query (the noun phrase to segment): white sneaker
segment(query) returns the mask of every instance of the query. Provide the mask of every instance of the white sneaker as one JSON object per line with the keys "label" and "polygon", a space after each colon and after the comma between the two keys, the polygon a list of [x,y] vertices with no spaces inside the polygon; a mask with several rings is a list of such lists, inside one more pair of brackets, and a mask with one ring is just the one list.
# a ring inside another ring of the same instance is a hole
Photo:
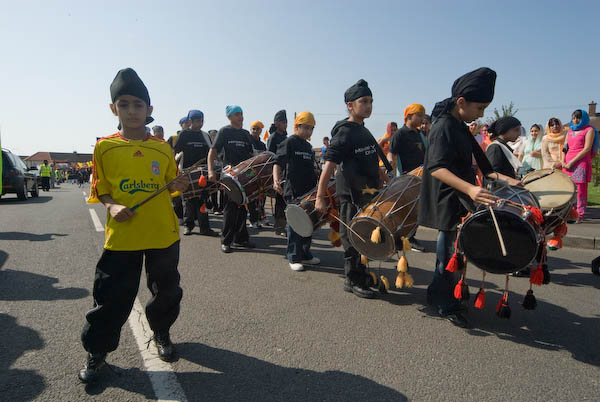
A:
{"label": "white sneaker", "polygon": [[304,266],[300,263],[290,263],[290,268],[294,271],[304,271]]}
{"label": "white sneaker", "polygon": [[302,261],[303,264],[313,265],[317,265],[320,264],[320,259],[316,257],[311,258],[313,259],[307,260]]}

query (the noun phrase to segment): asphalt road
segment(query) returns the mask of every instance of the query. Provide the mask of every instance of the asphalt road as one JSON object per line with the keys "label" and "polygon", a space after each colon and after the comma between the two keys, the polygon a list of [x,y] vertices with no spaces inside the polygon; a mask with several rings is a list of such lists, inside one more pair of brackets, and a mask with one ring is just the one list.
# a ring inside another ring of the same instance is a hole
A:
{"label": "asphalt road", "polygon": [[[314,254],[322,259],[322,266],[302,272],[291,272],[284,257],[285,241],[268,230],[251,233],[259,249],[224,255],[219,250],[219,239],[195,235],[182,238],[180,268],[184,293],[180,317],[171,331],[180,357],[171,366],[188,401],[571,401],[600,400],[600,300],[599,296],[600,278],[591,274],[589,262],[597,255],[591,250],[564,249],[550,254],[553,284],[534,288],[539,307],[533,312],[524,311],[519,305],[529,284],[526,279],[512,278],[510,300],[513,314],[509,321],[496,318],[494,308],[504,285],[504,276],[486,275],[487,303],[485,311],[470,309],[471,330],[462,330],[439,318],[425,304],[425,292],[432,270],[435,232],[421,229],[416,237],[424,240],[429,253],[408,253],[415,287],[393,292],[377,300],[363,300],[342,291],[342,252],[329,246],[324,229],[318,232],[313,246]],[[92,305],[91,289],[94,267],[102,250],[103,233],[95,231],[88,209],[95,209],[104,223],[105,212],[100,205],[85,205],[82,189],[66,183],[59,188],[23,203],[9,195],[0,199],[0,400],[5,401],[136,401],[157,399],[129,325],[123,327],[120,347],[107,358],[112,368],[98,385],[85,387],[75,377],[86,358],[79,339],[85,313]],[[468,269],[472,296],[481,282],[481,270]],[[381,270],[393,279],[395,261],[383,262]],[[138,297],[143,305],[150,297],[143,280]],[[213,228],[220,229],[220,217],[210,216]]]}

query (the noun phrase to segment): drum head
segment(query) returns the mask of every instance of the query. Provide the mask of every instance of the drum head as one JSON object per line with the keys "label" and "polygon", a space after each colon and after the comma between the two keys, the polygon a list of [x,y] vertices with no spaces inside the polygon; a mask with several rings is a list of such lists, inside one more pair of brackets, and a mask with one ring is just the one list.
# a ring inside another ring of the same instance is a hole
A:
{"label": "drum head", "polygon": [[289,204],[286,208],[285,213],[287,222],[295,232],[299,235],[303,237],[308,237],[312,236],[313,232],[313,223],[306,211],[298,205],[294,204]]}
{"label": "drum head", "polygon": [[244,194],[237,180],[228,174],[222,177],[220,182],[223,184],[226,193],[229,199],[236,203],[240,205],[244,203]]}
{"label": "drum head", "polygon": [[[561,171],[555,170],[552,174],[524,185],[524,187],[535,195],[538,199],[542,210],[546,210],[554,208],[559,208],[568,204],[572,201],[575,195],[575,185],[568,175]],[[525,183],[530,180],[551,172],[551,169],[541,169],[529,173],[521,179]]]}
{"label": "drum head", "polygon": [[488,210],[481,210],[466,220],[462,227],[459,240],[460,246],[468,260],[484,271],[497,274],[506,274],[515,272],[529,265],[537,255],[539,244],[539,240],[534,228],[519,216],[508,211],[494,210],[507,252],[507,256],[503,256],[493,220]]}
{"label": "drum head", "polygon": [[[348,230],[349,239],[352,244],[359,253],[371,259],[378,260],[385,260],[396,252],[395,240],[391,232],[385,226],[381,225],[379,221],[369,217],[355,217],[352,221],[350,226],[352,230]],[[370,239],[372,233],[377,227],[381,227],[381,241],[378,243],[372,243]],[[362,240],[355,234],[351,231],[355,231],[364,240]]]}

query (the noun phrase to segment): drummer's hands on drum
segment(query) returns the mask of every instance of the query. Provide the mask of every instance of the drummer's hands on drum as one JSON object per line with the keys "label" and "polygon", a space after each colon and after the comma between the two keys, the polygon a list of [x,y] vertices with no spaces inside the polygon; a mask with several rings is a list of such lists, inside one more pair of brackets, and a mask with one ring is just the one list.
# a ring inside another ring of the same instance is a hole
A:
{"label": "drummer's hands on drum", "polygon": [[317,196],[315,204],[315,208],[320,214],[324,215],[328,213],[328,206],[326,201],[326,197],[322,196],[321,197]]}
{"label": "drummer's hands on drum", "polygon": [[559,161],[555,162],[554,162],[552,166],[555,169],[561,169],[563,166],[563,164]]}
{"label": "drummer's hands on drum", "polygon": [[473,185],[468,192],[469,197],[476,203],[481,203],[487,205],[493,205],[496,201],[496,197],[491,194],[492,193],[485,188]]}
{"label": "drummer's hands on drum", "polygon": [[175,179],[169,186],[169,191],[172,193],[177,191],[182,192],[184,192],[188,187],[190,183],[189,179],[187,175],[182,175]]}
{"label": "drummer's hands on drum", "polygon": [[523,183],[519,180],[511,178],[508,178],[507,180],[508,184],[512,186],[516,186],[523,187]]}

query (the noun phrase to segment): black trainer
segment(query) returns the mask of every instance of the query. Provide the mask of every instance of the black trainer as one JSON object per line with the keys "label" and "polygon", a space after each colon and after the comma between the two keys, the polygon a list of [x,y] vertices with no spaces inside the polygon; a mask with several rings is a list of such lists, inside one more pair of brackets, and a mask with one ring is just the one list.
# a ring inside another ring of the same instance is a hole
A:
{"label": "black trainer", "polygon": [[168,362],[172,360],[175,354],[175,348],[173,344],[170,339],[169,332],[156,332],[154,335],[154,341],[156,346],[158,350],[159,358],[164,361]]}
{"label": "black trainer", "polygon": [[221,251],[224,253],[232,253],[232,250],[230,246],[225,244],[222,244],[221,247]]}
{"label": "black trainer", "polygon": [[86,362],[84,368],[80,370],[78,376],[79,380],[83,383],[91,383],[96,381],[100,377],[100,373],[102,369],[106,366],[105,359],[107,355],[106,353],[101,353],[99,354],[89,354]]}

